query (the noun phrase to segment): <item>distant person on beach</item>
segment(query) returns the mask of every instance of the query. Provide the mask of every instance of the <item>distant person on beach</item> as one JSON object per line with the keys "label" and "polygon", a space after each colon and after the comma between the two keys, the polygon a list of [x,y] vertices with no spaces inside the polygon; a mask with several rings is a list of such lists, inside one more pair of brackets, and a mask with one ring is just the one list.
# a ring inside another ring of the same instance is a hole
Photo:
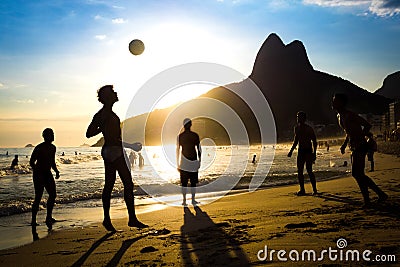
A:
{"label": "distant person on beach", "polygon": [[16,169],[15,168],[18,164],[19,160],[18,159],[18,155],[15,155],[14,159],[12,161],[10,168],[12,170]]}
{"label": "distant person on beach", "polygon": [[373,139],[373,135],[370,131],[367,135],[367,142],[368,146],[367,157],[368,161],[370,161],[370,172],[374,172],[374,154],[377,150],[377,144],[375,140]]}
{"label": "distant person on beach", "polygon": [[136,159],[137,157],[135,152],[131,151],[129,157],[129,161],[131,165],[132,168],[136,163]]}
{"label": "distant person on beach", "polygon": [[141,153],[139,151],[138,155],[139,167],[143,167],[144,165],[144,159]]}
{"label": "distant person on beach", "polygon": [[185,206],[187,205],[186,200],[186,195],[188,183],[190,181],[191,190],[192,198],[192,204],[195,206],[200,203],[195,200],[196,186],[198,182],[198,171],[200,167],[201,161],[201,152],[200,140],[199,135],[191,130],[192,122],[189,118],[185,118],[183,122],[184,130],[183,132],[179,134],[177,142],[176,155],[176,161],[178,165],[178,170],[180,173],[180,179],[182,187],[183,202],[182,205]]}
{"label": "distant person on beach", "polygon": [[252,159],[252,163],[255,164],[256,163],[256,159],[257,155],[255,154],[254,154]]}
{"label": "distant person on beach", "polygon": [[134,151],[133,153],[133,163],[135,166],[137,158],[138,157],[136,153]]}
{"label": "distant person on beach", "polygon": [[371,188],[379,197],[378,202],[385,201],[388,197],[375,183],[370,177],[366,176],[364,171],[365,165],[365,159],[368,149],[368,145],[365,136],[367,136],[372,126],[364,119],[358,115],[348,110],[347,109],[347,96],[344,94],[335,94],[332,103],[332,108],[338,112],[338,124],[344,129],[346,134],[346,138],[340,149],[342,154],[345,154],[345,149],[348,143],[352,152],[352,175],[356,180],[359,186],[364,199],[365,207],[370,206],[370,201],[368,188]]}
{"label": "distant person on beach", "polygon": [[133,189],[133,183],[131,173],[125,160],[125,153],[123,145],[137,151],[141,150],[141,143],[127,144],[122,142],[121,133],[121,125],[119,117],[112,111],[113,105],[119,100],[117,94],[114,90],[112,85],[105,85],[97,91],[98,97],[98,101],[102,103],[103,107],[95,114],[86,132],[86,137],[89,138],[101,133],[104,135],[104,144],[101,153],[104,161],[105,171],[105,182],[102,194],[102,198],[104,215],[103,226],[109,231],[116,231],[111,222],[110,213],[110,202],[112,192],[116,178],[116,172],[118,172],[124,186],[124,198],[129,216],[128,226],[133,227],[144,228],[148,226],[138,220],[135,213]]}
{"label": "distant person on beach", "polygon": [[54,140],[54,133],[52,129],[47,128],[41,133],[45,141],[35,147],[30,158],[30,165],[33,171],[33,180],[35,192],[35,198],[32,207],[32,216],[31,225],[36,226],[37,224],[36,219],[44,189],[48,192],[47,209],[47,214],[45,222],[48,228],[52,230],[52,224],[57,221],[52,217],[52,213],[56,196],[56,186],[51,169],[52,169],[56,172],[55,180],[61,176],[55,162],[56,147],[52,143]]}
{"label": "distant person on beach", "polygon": [[297,113],[297,120],[298,124],[294,127],[294,141],[292,146],[287,156],[291,157],[294,149],[299,145],[297,159],[298,179],[300,190],[297,194],[299,196],[305,195],[304,180],[304,164],[306,165],[306,169],[309,176],[310,181],[312,185],[314,196],[318,193],[316,185],[316,181],[315,176],[312,169],[312,165],[316,158],[317,143],[316,136],[312,127],[306,124],[306,113],[301,111]]}

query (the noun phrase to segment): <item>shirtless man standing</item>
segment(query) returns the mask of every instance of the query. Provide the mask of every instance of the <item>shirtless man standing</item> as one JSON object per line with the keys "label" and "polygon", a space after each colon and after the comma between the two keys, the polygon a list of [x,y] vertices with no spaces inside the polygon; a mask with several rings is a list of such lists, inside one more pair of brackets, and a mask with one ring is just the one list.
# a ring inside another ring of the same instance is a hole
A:
{"label": "shirtless man standing", "polygon": [[30,160],[30,165],[33,171],[33,180],[35,192],[35,198],[32,207],[32,216],[31,225],[34,227],[38,225],[36,219],[40,203],[45,188],[48,194],[46,224],[49,229],[52,229],[52,224],[57,221],[52,216],[53,209],[56,197],[56,185],[51,170],[52,169],[56,172],[56,180],[61,176],[55,162],[56,147],[52,143],[54,140],[54,134],[53,129],[47,128],[41,133],[45,141],[36,146],[32,153]]}
{"label": "shirtless man standing", "polygon": [[365,137],[370,133],[371,126],[367,121],[358,115],[346,109],[347,101],[347,96],[343,94],[335,94],[332,103],[332,108],[337,111],[338,115],[337,114],[339,125],[346,131],[346,138],[340,149],[342,154],[345,154],[345,149],[348,143],[351,151],[352,151],[352,175],[356,180],[359,186],[364,199],[365,207],[370,206],[370,201],[368,188],[371,188],[379,197],[378,201],[385,201],[389,196],[380,189],[370,177],[366,176],[364,171],[365,165],[365,159],[368,149],[368,145]]}
{"label": "shirtless man standing", "polygon": [[184,130],[178,137],[177,141],[176,154],[176,161],[178,165],[178,170],[180,173],[180,177],[182,188],[183,201],[182,205],[186,207],[186,193],[189,180],[190,182],[192,197],[192,204],[195,206],[200,203],[195,200],[196,186],[198,182],[198,171],[200,167],[201,161],[201,154],[202,152],[200,144],[200,140],[199,135],[191,130],[192,122],[189,118],[185,118],[183,122]]}
{"label": "shirtless man standing", "polygon": [[300,191],[296,194],[299,196],[305,195],[304,180],[304,164],[306,164],[306,169],[310,179],[312,186],[314,196],[318,193],[316,185],[316,181],[315,176],[312,169],[312,165],[316,159],[316,155],[317,143],[316,136],[312,127],[306,124],[306,113],[301,111],[297,113],[297,120],[298,124],[294,127],[294,141],[292,146],[287,156],[291,157],[294,149],[296,148],[297,144],[299,144],[297,159],[298,179],[300,187]]}

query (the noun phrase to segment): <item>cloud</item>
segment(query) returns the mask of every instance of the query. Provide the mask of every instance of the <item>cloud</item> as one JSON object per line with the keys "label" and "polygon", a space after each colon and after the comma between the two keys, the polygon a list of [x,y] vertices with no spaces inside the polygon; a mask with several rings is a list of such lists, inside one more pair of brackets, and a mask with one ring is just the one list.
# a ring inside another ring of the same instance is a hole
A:
{"label": "cloud", "polygon": [[245,3],[249,1],[247,0],[248,1],[242,0],[227,0],[229,1],[221,0],[215,0],[220,3],[225,3],[235,5],[243,4]]}
{"label": "cloud", "polygon": [[94,16],[94,19],[97,20],[103,19],[103,17],[102,16],[97,14],[97,15]]}
{"label": "cloud", "polygon": [[117,9],[121,9],[121,10],[126,8],[122,6],[113,5],[112,8]]}
{"label": "cloud", "polygon": [[0,82],[0,90],[13,89],[18,89],[27,87],[27,85],[26,84],[12,83],[4,83]]}
{"label": "cloud", "polygon": [[400,14],[400,1],[398,0],[373,0],[369,9],[371,12],[380,16],[392,16]]}
{"label": "cloud", "polygon": [[127,21],[122,18],[114,18],[116,19],[112,19],[112,23],[115,24],[123,24],[127,22]]}
{"label": "cloud", "polygon": [[69,122],[86,121],[87,123],[87,116],[74,116],[70,117],[59,117],[53,118],[55,117],[47,118],[27,117],[18,117],[8,118],[0,117],[0,122],[17,122],[15,121],[24,122],[30,122],[34,121],[36,122],[40,121],[55,122]]}
{"label": "cloud", "polygon": [[316,5],[324,7],[341,7],[356,8],[360,8],[367,12],[380,16],[392,16],[400,14],[400,0],[303,0],[304,4],[312,5]]}
{"label": "cloud", "polygon": [[19,104],[32,104],[35,102],[31,99],[17,99],[19,100],[15,100],[13,101]]}
{"label": "cloud", "polygon": [[94,38],[101,41],[106,39],[108,37],[105,35],[96,35]]}
{"label": "cloud", "polygon": [[306,4],[312,4],[327,7],[347,6],[357,6],[369,4],[371,3],[371,0],[304,0],[302,1]]}

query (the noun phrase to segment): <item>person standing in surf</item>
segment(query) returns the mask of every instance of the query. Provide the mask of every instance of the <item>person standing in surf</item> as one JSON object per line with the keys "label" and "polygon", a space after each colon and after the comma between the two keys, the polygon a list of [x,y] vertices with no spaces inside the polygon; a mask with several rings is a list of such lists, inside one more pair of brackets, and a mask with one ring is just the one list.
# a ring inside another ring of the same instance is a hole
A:
{"label": "person standing in surf", "polygon": [[30,158],[30,165],[33,171],[33,180],[35,192],[35,198],[32,207],[32,215],[31,224],[33,228],[38,225],[36,221],[37,214],[39,210],[39,205],[45,188],[48,194],[47,207],[47,214],[45,222],[48,228],[52,230],[52,225],[57,221],[52,216],[53,209],[56,197],[56,186],[51,169],[55,171],[56,175],[55,180],[61,176],[55,162],[56,147],[52,143],[54,140],[54,133],[52,129],[47,128],[41,133],[45,141],[35,147]]}

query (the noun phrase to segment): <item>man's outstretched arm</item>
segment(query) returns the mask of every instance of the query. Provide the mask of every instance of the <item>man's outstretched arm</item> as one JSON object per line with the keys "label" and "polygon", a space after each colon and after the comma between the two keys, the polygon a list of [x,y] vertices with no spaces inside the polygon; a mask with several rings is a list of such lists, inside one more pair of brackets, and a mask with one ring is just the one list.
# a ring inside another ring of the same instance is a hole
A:
{"label": "man's outstretched arm", "polygon": [[101,130],[95,116],[89,125],[86,132],[86,137],[89,138],[95,136],[100,133],[101,133]]}

